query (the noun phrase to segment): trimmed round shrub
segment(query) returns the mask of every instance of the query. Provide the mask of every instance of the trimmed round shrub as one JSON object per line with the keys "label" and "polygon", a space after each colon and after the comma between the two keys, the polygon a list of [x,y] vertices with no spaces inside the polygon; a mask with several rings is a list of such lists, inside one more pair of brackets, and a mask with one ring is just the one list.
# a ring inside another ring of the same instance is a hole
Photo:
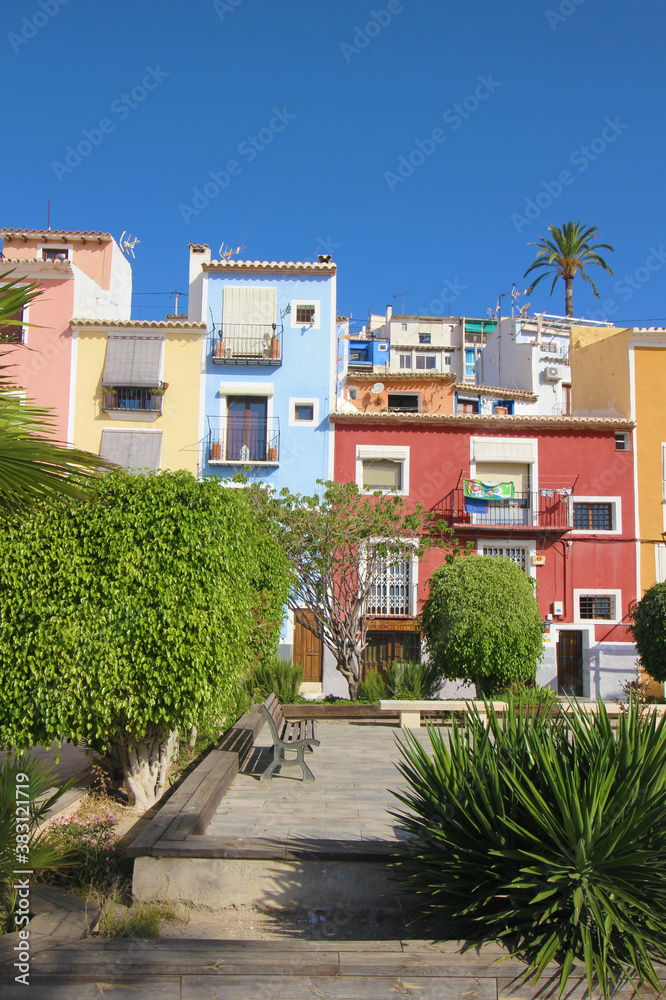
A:
{"label": "trimmed round shrub", "polygon": [[443,677],[475,683],[478,695],[492,694],[516,681],[533,681],[543,647],[540,615],[531,580],[519,566],[509,559],[486,556],[466,556],[453,559],[435,571],[430,579],[430,592],[422,610],[421,623],[431,665]]}

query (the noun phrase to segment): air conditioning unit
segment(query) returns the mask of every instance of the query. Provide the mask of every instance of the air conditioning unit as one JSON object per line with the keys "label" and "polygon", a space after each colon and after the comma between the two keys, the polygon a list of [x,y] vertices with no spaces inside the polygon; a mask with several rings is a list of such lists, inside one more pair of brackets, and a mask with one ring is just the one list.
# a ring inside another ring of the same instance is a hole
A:
{"label": "air conditioning unit", "polygon": [[556,366],[547,366],[544,370],[544,381],[555,382],[562,380],[562,375],[559,370]]}

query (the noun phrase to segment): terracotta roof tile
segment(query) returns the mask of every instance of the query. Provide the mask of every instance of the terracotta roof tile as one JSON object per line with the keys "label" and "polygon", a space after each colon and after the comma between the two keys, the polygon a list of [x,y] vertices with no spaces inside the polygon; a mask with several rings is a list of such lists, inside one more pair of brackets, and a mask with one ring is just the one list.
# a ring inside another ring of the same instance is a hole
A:
{"label": "terracotta roof tile", "polygon": [[406,413],[393,412],[389,413],[359,411],[355,414],[332,411],[328,419],[334,422],[366,422],[383,424],[402,423],[426,424],[431,423],[455,426],[469,426],[500,427],[504,429],[527,427],[558,428],[571,431],[582,430],[630,430],[636,426],[635,421],[624,418],[529,415],[454,414]]}
{"label": "terracotta roof tile", "polygon": [[150,329],[190,330],[198,332],[202,332],[207,329],[206,324],[202,322],[174,321],[124,320],[115,320],[72,318],[71,325],[77,327],[97,328]]}
{"label": "terracotta roof tile", "polygon": [[284,270],[305,272],[314,271],[325,273],[335,273],[337,267],[335,263],[269,261],[243,261],[230,259],[220,261],[216,260],[201,264],[204,271],[227,270],[284,271]]}
{"label": "terracotta roof tile", "polygon": [[16,229],[6,228],[0,230],[0,238],[5,239],[13,237],[21,237],[25,236],[31,238],[44,236],[49,237],[66,236],[82,238],[95,237],[102,237],[108,240],[114,239],[108,232],[94,231],[78,231],[56,230],[30,229]]}

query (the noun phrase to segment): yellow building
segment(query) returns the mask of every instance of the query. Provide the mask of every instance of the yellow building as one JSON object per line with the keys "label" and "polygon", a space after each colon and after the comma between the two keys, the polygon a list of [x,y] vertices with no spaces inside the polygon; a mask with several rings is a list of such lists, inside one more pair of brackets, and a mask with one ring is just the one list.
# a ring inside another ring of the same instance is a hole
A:
{"label": "yellow building", "polygon": [[641,594],[654,584],[666,581],[666,374],[666,329],[597,329],[578,327],[571,330],[572,397],[574,413],[581,416],[625,416],[636,420],[636,427],[632,434],[619,434],[616,446],[620,450],[630,448],[634,451],[634,478],[636,502],[637,593]]}
{"label": "yellow building", "polygon": [[72,323],[72,348],[68,440],[78,447],[100,455],[119,465],[136,469],[185,469],[197,475],[199,455],[199,411],[202,339],[206,330],[205,324],[180,319],[165,321],[110,321],[74,319]]}

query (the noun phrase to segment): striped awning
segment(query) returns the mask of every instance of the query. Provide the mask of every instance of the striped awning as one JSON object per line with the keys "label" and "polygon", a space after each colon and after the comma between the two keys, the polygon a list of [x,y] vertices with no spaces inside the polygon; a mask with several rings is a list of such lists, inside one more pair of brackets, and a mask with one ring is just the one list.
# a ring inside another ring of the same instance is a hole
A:
{"label": "striped awning", "polygon": [[160,468],[162,431],[139,431],[135,430],[127,431],[103,430],[100,451],[101,457],[117,465],[136,471],[153,471]]}
{"label": "striped awning", "polygon": [[104,386],[129,386],[154,387],[160,385],[161,373],[162,353],[164,338],[142,337],[114,337],[108,337],[105,363],[102,379]]}

